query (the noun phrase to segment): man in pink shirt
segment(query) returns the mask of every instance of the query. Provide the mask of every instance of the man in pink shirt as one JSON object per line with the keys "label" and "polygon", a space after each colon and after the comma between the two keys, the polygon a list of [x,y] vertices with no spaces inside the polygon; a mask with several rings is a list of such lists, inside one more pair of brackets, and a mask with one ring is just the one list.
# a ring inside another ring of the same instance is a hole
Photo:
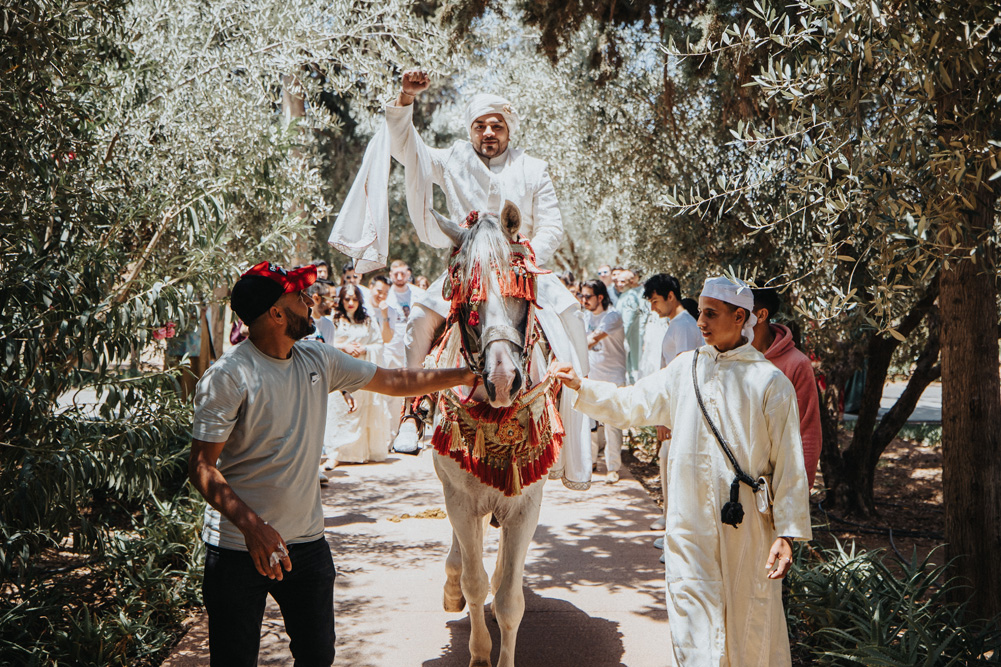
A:
{"label": "man in pink shirt", "polygon": [[753,289],[754,301],[754,311],[757,321],[753,328],[754,337],[752,345],[787,376],[794,386],[797,398],[804,458],[809,487],[813,486],[822,445],[818,390],[812,365],[808,357],[796,348],[789,328],[769,321],[778,313],[782,303],[774,288]]}

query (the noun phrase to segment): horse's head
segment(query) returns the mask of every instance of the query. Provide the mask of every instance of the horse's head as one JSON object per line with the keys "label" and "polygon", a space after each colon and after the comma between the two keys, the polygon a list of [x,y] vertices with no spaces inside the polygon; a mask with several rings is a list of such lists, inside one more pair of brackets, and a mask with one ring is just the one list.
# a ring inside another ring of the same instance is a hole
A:
{"label": "horse's head", "polygon": [[531,258],[531,250],[518,243],[521,220],[520,210],[513,204],[506,201],[500,216],[489,213],[470,214],[465,227],[434,213],[442,230],[451,240],[457,249],[453,254],[444,296],[452,298],[450,320],[460,324],[464,354],[473,369],[480,373],[491,407],[509,407],[525,384],[526,357],[530,352],[525,338],[530,331],[530,307],[535,299],[535,273],[539,272]]}

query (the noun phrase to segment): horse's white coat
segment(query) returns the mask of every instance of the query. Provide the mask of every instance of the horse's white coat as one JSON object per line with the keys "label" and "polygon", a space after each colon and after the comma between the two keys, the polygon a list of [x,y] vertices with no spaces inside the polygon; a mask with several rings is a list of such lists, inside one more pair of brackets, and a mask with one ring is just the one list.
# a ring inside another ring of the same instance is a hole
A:
{"label": "horse's white coat", "polygon": [[[545,478],[523,488],[521,495],[509,497],[463,470],[451,457],[434,454],[434,466],[443,486],[447,513],[453,529],[452,545],[447,559],[443,603],[445,611],[460,611],[468,602],[471,631],[469,646],[471,656],[470,667],[489,667],[492,642],[485,620],[484,605],[490,584],[482,562],[483,538],[492,514],[500,523],[501,537],[497,562],[492,582],[494,595],[492,610],[501,630],[501,646],[498,667],[513,667],[517,633],[525,608],[522,580],[528,547],[537,526]],[[463,275],[468,279],[476,266],[506,266],[498,258],[508,255],[508,241],[516,237],[521,220],[517,207],[507,202],[499,219],[485,214],[473,229],[466,232],[436,214],[442,228],[454,241],[463,243],[459,257]],[[514,383],[521,373],[521,352],[510,342],[498,339],[484,350],[484,375],[493,386],[495,394],[489,402],[495,407],[508,407],[527,383],[524,377],[516,389]],[[523,335],[529,306],[524,300],[504,297],[493,271],[482,271],[487,298],[480,306],[480,330],[485,331],[492,325],[515,326]],[[537,363],[533,373],[537,379],[543,364]]]}
{"label": "horse's white coat", "polygon": [[[446,560],[446,578],[443,603],[446,611],[461,611],[464,602],[469,604],[471,667],[489,667],[492,642],[485,620],[484,604],[490,586],[493,590],[492,612],[501,630],[501,646],[498,667],[513,667],[517,632],[526,607],[522,586],[525,558],[538,522],[545,478],[523,488],[520,496],[506,497],[499,491],[482,483],[464,470],[452,458],[434,454],[434,466],[443,486],[447,513],[453,528],[452,546]],[[482,561],[484,535],[491,513],[501,524],[501,536],[496,567],[490,583]]]}

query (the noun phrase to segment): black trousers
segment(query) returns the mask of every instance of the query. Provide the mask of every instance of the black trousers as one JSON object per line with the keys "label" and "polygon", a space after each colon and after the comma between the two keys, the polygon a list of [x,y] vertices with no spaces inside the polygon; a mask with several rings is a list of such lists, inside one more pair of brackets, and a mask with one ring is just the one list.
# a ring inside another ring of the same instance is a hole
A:
{"label": "black trousers", "polygon": [[257,665],[263,616],[268,593],[277,601],[282,613],[296,667],[329,667],[334,662],[335,644],[333,589],[336,575],[329,546],[324,538],[309,543],[288,545],[293,570],[284,573],[282,581],[272,580],[258,573],[248,552],[238,551],[207,545],[203,586],[203,598],[209,618],[210,659],[212,667],[253,667]]}

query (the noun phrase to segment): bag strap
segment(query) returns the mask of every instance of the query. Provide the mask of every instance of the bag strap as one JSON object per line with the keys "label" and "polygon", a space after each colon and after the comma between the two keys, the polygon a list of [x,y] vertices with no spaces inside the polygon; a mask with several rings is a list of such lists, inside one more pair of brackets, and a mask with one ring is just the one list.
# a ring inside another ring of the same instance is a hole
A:
{"label": "bag strap", "polygon": [[703,415],[715,438],[723,450],[736,472],[737,479],[751,487],[753,492],[757,492],[761,486],[759,482],[745,473],[736,460],[732,452],[714,423],[711,419],[705,406],[701,394],[697,374],[697,367],[699,355],[698,349],[693,355],[692,374],[695,391],[698,403]]}

